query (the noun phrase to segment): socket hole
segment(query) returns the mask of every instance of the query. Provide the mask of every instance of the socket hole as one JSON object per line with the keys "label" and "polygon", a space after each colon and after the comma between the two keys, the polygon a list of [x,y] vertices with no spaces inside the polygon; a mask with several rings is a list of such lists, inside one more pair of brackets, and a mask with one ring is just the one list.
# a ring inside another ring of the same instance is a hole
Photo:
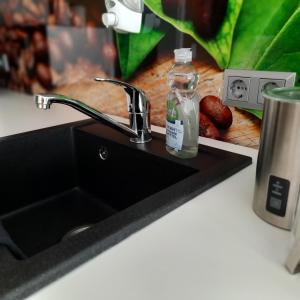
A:
{"label": "socket hole", "polygon": [[264,84],[262,88],[261,92],[264,91],[271,89],[278,88],[279,86],[277,83],[273,82],[269,82],[265,84]]}
{"label": "socket hole", "polygon": [[246,83],[242,80],[238,79],[238,80],[233,81],[230,86],[231,94],[232,92],[233,99],[239,100],[242,99],[246,99],[246,93],[248,89]]}

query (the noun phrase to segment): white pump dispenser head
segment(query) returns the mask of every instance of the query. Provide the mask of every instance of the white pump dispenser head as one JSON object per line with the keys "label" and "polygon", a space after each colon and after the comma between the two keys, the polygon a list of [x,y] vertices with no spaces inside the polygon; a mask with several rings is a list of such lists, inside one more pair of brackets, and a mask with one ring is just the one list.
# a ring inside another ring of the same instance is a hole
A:
{"label": "white pump dispenser head", "polygon": [[143,4],[143,0],[105,0],[105,4],[108,12],[102,15],[102,21],[105,26],[114,28],[117,32],[126,33],[139,33],[141,28],[142,20]]}

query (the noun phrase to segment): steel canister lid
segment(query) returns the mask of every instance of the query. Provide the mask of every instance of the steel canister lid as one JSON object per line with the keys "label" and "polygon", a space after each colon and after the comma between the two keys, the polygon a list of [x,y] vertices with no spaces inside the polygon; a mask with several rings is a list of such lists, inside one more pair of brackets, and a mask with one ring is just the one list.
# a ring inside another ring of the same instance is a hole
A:
{"label": "steel canister lid", "polygon": [[300,87],[293,87],[291,88],[280,88],[268,89],[262,93],[263,97],[266,99],[268,99],[276,101],[291,103],[300,104]]}

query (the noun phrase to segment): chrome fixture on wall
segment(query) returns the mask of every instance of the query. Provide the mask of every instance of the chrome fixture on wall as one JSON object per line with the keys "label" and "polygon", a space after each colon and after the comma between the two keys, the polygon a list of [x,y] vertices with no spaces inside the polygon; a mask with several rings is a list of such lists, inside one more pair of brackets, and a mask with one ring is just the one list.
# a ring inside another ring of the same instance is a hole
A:
{"label": "chrome fixture on wall", "polygon": [[105,4],[107,11],[107,13],[102,14],[102,21],[106,27],[111,27],[118,32],[123,33],[139,33],[141,28],[142,20],[142,16],[144,8],[144,0],[105,0]]}
{"label": "chrome fixture on wall", "polygon": [[56,103],[68,105],[98,121],[99,121],[124,133],[127,135],[131,136],[130,141],[134,143],[145,143],[151,141],[150,108],[150,104],[146,97],[144,92],[124,82],[111,79],[95,78],[95,81],[100,82],[108,82],[123,87],[127,97],[128,110],[130,126],[129,127],[116,121],[107,115],[93,108],[78,100],[69,98],[63,95],[44,93],[46,94],[39,94],[35,95],[36,106],[40,109],[50,109],[51,104]]}

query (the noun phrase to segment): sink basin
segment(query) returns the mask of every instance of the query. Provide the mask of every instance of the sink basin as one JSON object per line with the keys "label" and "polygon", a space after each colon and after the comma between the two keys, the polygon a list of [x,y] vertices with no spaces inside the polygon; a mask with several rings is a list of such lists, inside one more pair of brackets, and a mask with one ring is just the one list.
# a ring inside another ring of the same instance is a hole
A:
{"label": "sink basin", "polygon": [[18,250],[17,252],[2,242],[0,246],[0,278],[10,278],[0,281],[0,299],[21,299],[108,248],[219,182],[250,164],[251,158],[203,146],[199,146],[199,154],[195,159],[181,160],[171,156],[164,150],[164,137],[158,134],[153,134],[154,140],[148,144],[138,145],[130,143],[127,137],[108,127],[89,120],[34,131],[0,139],[1,187],[0,218],[2,230]]}
{"label": "sink basin", "polygon": [[[82,225],[95,224],[117,213],[183,179],[196,172],[196,170],[126,146],[115,142],[92,135],[83,130],[74,130],[70,127],[58,127],[48,130],[46,135],[44,130],[24,135],[10,142],[3,143],[0,152],[1,165],[7,171],[0,174],[0,179],[3,185],[2,194],[3,199],[10,199],[0,203],[0,212],[3,226],[27,258],[59,242],[69,231]],[[104,160],[99,156],[103,151],[108,157]],[[11,188],[12,182],[15,188]]]}

